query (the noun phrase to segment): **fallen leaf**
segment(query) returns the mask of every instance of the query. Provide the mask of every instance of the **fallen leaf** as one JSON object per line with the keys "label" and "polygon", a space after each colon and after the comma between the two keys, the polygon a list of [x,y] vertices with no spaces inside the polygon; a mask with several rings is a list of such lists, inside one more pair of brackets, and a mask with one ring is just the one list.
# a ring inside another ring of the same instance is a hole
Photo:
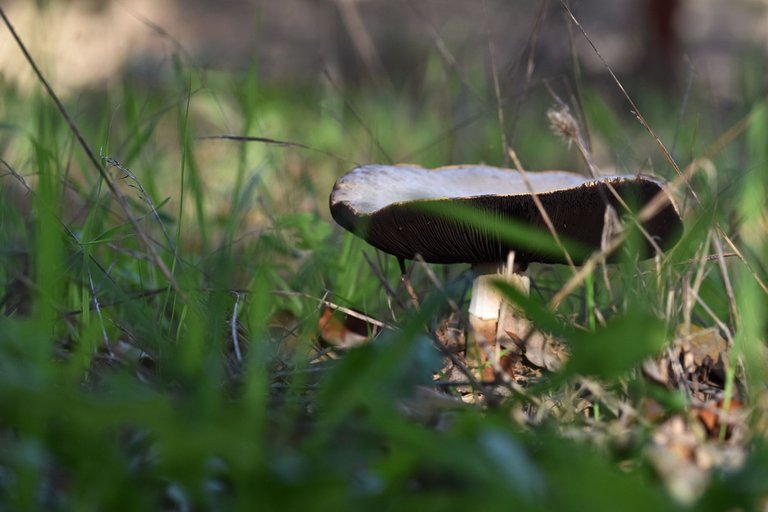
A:
{"label": "fallen leaf", "polygon": [[337,348],[350,348],[361,345],[377,334],[379,330],[377,326],[358,317],[330,308],[325,308],[321,314],[318,324],[319,336],[322,342]]}

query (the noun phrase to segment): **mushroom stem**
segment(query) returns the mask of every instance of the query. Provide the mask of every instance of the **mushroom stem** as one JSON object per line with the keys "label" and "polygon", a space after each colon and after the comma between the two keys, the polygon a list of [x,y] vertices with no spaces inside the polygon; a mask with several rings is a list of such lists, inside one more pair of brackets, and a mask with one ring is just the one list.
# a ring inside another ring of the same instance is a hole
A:
{"label": "mushroom stem", "polygon": [[[469,309],[469,320],[472,336],[480,352],[480,360],[484,363],[489,360],[493,363],[499,363],[500,349],[499,340],[506,338],[515,341],[523,336],[528,327],[528,322],[520,308],[506,300],[506,296],[493,285],[495,281],[504,280],[525,295],[529,295],[530,281],[524,269],[514,265],[514,258],[512,253],[507,265],[497,263],[477,265],[473,268],[475,275]],[[487,366],[483,373],[484,378],[493,379],[493,369]]]}

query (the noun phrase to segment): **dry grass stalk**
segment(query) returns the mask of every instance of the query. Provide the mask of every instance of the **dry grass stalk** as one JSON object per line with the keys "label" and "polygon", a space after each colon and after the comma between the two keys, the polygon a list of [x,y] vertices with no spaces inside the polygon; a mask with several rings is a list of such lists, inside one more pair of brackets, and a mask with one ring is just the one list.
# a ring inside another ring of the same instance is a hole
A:
{"label": "dry grass stalk", "polygon": [[151,256],[153,262],[179,296],[186,301],[186,295],[181,288],[170,270],[156,250],[149,238],[139,224],[137,219],[132,215],[127,201],[110,178],[106,170],[82,135],[77,126],[50,85],[47,81],[6,15],[2,7],[0,7],[0,15],[39,81],[56,106],[80,145],[93,165],[124,212],[139,240]]}
{"label": "dry grass stalk", "polygon": [[[564,0],[559,1],[567,14],[578,28],[603,64],[614,82],[627,100],[639,122],[654,140],[664,157],[678,175],[678,187],[684,184],[688,193],[694,198],[698,205],[702,205],[689,180],[690,176],[687,171],[682,171],[659,137],[648,123],[629,95],[621,82],[615,74]],[[710,151],[717,152],[739,134],[746,129],[755,110],[746,116],[720,137],[715,142],[704,154],[707,159],[711,156]],[[764,292],[768,295],[768,286],[762,281],[749,263],[718,223],[718,232],[737,255],[741,261]],[[697,165],[696,158],[689,166]]]}

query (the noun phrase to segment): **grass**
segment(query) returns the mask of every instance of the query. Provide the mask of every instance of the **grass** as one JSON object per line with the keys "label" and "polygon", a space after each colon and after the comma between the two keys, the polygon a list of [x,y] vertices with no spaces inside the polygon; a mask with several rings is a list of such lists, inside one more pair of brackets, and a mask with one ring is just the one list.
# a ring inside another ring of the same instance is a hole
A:
{"label": "grass", "polygon": [[[409,266],[420,307],[410,305],[396,262],[336,227],[326,205],[333,181],[357,162],[410,161],[430,166],[460,162],[504,162],[492,84],[432,64],[417,99],[397,90],[273,86],[261,80],[257,71],[235,74],[199,70],[177,57],[158,83],[146,84],[129,76],[109,88],[84,92],[64,102],[105,173],[97,172],[48,96],[3,84],[3,201],[0,207],[0,297],[0,510],[216,510],[274,508],[413,510],[435,509],[542,510],[755,509],[768,497],[764,352],[768,242],[766,221],[768,113],[759,81],[744,64],[745,91],[753,91],[729,112],[712,111],[698,94],[675,123],[679,102],[647,90],[633,97],[663,140],[677,140],[675,156],[684,171],[692,161],[691,187],[678,192],[686,214],[686,237],[666,259],[596,267],[554,311],[546,305],[573,275],[567,267],[541,266],[532,269],[534,291],[528,301],[510,292],[537,324],[562,338],[572,354],[562,372],[531,371],[515,384],[490,388],[451,383],[436,331],[450,324],[451,301],[465,307],[467,278],[464,267],[431,267],[440,287],[420,263]],[[602,144],[621,172],[649,171],[672,180],[675,176],[645,130],[583,83],[585,122],[595,147]],[[533,88],[520,112],[514,148],[527,168],[574,168],[579,156],[548,130],[545,113],[553,101],[543,88]],[[369,343],[349,351],[320,345],[318,319],[327,303],[357,310],[390,326]],[[714,330],[728,341],[723,388],[704,393],[706,364],[681,368],[692,349],[679,332],[689,324]],[[649,357],[670,374],[660,383],[639,369]],[[206,138],[221,135],[265,137],[302,146]],[[706,407],[718,415],[714,433],[702,427]],[[466,79],[484,98],[459,98]],[[717,115],[736,131],[713,129],[709,119]],[[661,458],[659,450],[680,454],[679,458]]]}

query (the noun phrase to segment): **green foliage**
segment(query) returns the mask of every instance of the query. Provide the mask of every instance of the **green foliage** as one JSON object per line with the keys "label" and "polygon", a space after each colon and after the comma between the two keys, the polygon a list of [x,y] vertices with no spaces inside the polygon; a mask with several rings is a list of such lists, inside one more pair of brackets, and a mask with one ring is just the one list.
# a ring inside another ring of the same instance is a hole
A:
{"label": "green foliage", "polygon": [[626,315],[609,321],[606,325],[591,332],[579,332],[571,338],[572,356],[563,370],[563,377],[579,375],[590,375],[605,379],[615,379],[631,369],[636,367],[645,359],[657,354],[665,345],[668,338],[662,321],[651,314],[643,311],[641,307],[631,309]]}
{"label": "green foliage", "polygon": [[[718,472],[700,499],[688,507],[674,500],[634,446],[629,464],[620,464],[623,453],[566,435],[569,428],[601,428],[595,413],[523,426],[512,419],[529,397],[516,395],[486,408],[454,400],[447,411],[416,400],[423,389],[432,390],[444,360],[432,330],[448,315],[449,299],[464,308],[463,269],[433,268],[441,289],[415,264],[412,279],[422,305],[408,308],[395,262],[334,225],[326,208],[332,182],[354,162],[407,160],[430,166],[462,162],[504,162],[493,98],[482,92],[465,97],[468,86],[483,92],[488,85],[476,69],[461,80],[432,54],[422,88],[413,95],[372,88],[279,87],[263,82],[256,69],[240,74],[196,70],[177,57],[161,82],[151,87],[128,79],[107,92],[89,92],[64,100],[88,141],[123,166],[106,169],[118,198],[86,157],[48,98],[3,88],[3,163],[32,183],[31,205],[23,210],[3,194],[0,222],[0,510],[362,510],[719,510],[736,506],[752,509],[765,502],[768,460],[762,427],[755,427],[748,461],[734,473]],[[706,264],[699,295],[704,304],[692,307],[694,321],[712,323],[711,314],[735,329],[735,349],[728,370],[730,400],[741,357],[751,393],[759,398],[765,383],[766,296],[757,280],[765,281],[768,112],[764,103],[755,102],[743,150],[749,161],[741,183],[728,194],[703,194],[679,246],[656,267],[639,265],[630,258],[604,274],[602,267],[556,312],[545,303],[572,274],[566,267],[533,270],[539,289],[529,298],[501,282],[498,287],[540,328],[564,340],[572,356],[559,373],[545,375],[527,391],[551,402],[563,401],[587,377],[661,403],[665,414],[676,414],[689,405],[678,392],[645,383],[636,368],[665,348],[681,318],[681,285]],[[544,88],[533,92],[520,113],[515,148],[526,164],[538,167],[577,166],[566,145],[550,134],[543,115],[551,101]],[[335,351],[319,346],[318,319],[323,300],[354,309],[392,326],[363,347]],[[583,107],[589,124],[620,156],[619,167],[636,171],[633,141],[648,135],[614,112],[598,91],[587,90]],[[733,319],[723,280],[701,244],[718,225],[741,236],[746,264],[729,257],[738,317]],[[470,211],[457,211],[462,220],[538,250],[561,251],[548,236]],[[203,138],[234,133],[300,143],[302,147]],[[685,118],[679,144],[694,153],[697,122]],[[735,165],[720,155],[711,156],[715,166]],[[664,103],[650,91],[645,106]],[[665,119],[670,113],[659,105],[655,116]],[[67,221],[85,203],[81,219]]]}

